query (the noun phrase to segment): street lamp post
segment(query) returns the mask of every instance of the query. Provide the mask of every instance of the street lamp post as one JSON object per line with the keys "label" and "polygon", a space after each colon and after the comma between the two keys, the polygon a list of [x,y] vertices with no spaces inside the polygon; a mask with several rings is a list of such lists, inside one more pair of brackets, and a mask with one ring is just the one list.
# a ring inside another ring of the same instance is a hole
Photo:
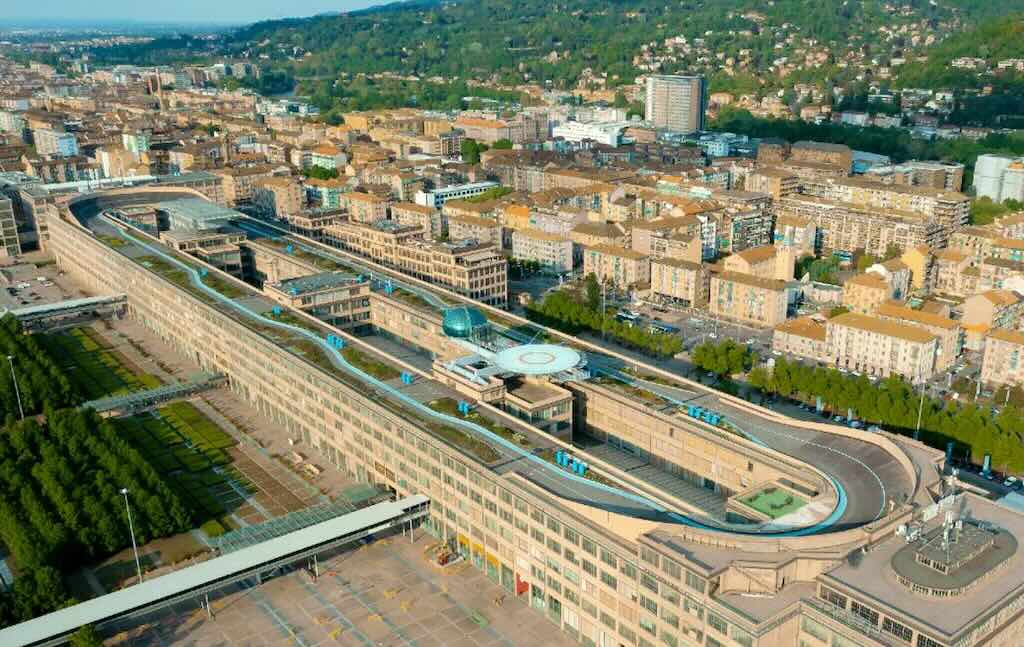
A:
{"label": "street lamp post", "polygon": [[924,401],[925,399],[926,385],[922,387],[922,391],[920,400],[919,405],[919,410],[917,418],[917,422],[914,436],[915,440],[919,439],[919,436],[922,419]]}
{"label": "street lamp post", "polygon": [[142,583],[142,574],[140,560],[134,534],[132,518],[128,498],[129,489],[123,487],[120,492],[124,497],[133,550],[137,568],[137,572],[139,583]]}
{"label": "street lamp post", "polygon": [[20,390],[17,382],[16,375],[13,364],[13,355],[8,355],[7,357],[14,386],[20,415],[21,419],[23,420],[25,416],[20,395]]}

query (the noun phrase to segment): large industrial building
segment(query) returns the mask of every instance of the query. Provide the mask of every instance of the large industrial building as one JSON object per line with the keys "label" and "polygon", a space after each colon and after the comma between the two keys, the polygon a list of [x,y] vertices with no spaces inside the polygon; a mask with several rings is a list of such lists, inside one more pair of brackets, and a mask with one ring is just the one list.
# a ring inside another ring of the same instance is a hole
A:
{"label": "large industrial building", "polygon": [[[75,196],[48,216],[49,245],[61,268],[90,292],[127,294],[129,315],[208,370],[224,373],[233,392],[280,425],[282,435],[323,455],[340,470],[403,495],[429,495],[431,514],[424,527],[513,594],[523,597],[572,643],[603,646],[812,647],[1018,645],[1024,626],[1024,585],[1014,576],[1024,565],[1017,538],[1024,535],[1024,516],[959,489],[940,477],[944,455],[908,438],[792,419],[636,361],[589,344],[543,329],[545,344],[521,333],[527,321],[326,245],[239,215],[229,225],[247,234],[237,245],[243,266],[237,278],[195,255],[178,251],[115,213],[131,207],[185,204],[199,193],[178,187],[146,187]],[[327,302],[369,299],[369,325],[334,327],[302,307],[303,292],[342,289]],[[374,360],[374,376],[361,370],[359,357]],[[302,279],[328,271],[330,279]]]}

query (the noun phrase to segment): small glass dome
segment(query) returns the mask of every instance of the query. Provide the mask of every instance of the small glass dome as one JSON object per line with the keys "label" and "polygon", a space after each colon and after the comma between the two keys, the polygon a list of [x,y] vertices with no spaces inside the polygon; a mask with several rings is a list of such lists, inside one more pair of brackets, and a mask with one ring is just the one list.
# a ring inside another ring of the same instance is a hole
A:
{"label": "small glass dome", "polygon": [[450,337],[461,338],[468,338],[478,336],[489,328],[489,324],[484,314],[476,308],[464,306],[445,309],[442,326],[444,333]]}

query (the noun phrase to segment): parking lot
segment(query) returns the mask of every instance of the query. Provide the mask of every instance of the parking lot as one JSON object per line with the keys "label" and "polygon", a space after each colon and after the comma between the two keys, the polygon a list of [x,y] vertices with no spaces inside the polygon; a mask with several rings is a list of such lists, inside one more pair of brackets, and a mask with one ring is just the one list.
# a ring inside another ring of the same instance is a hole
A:
{"label": "parking lot", "polygon": [[528,608],[525,598],[517,599],[463,561],[441,570],[425,557],[436,540],[419,530],[414,543],[399,533],[319,561],[320,577],[315,579],[306,570],[298,570],[267,580],[257,587],[253,581],[211,598],[212,619],[195,603],[178,604],[173,610],[153,615],[117,637],[118,645],[298,645],[303,646],[326,645],[460,647],[529,645],[538,647],[568,644],[568,638],[542,614]]}
{"label": "parking lot", "polygon": [[62,288],[58,281],[59,270],[55,264],[43,262],[39,264],[24,261],[0,267],[0,309],[14,309],[57,302],[72,297],[72,292]]}
{"label": "parking lot", "polygon": [[716,318],[706,310],[649,304],[630,306],[629,309],[641,315],[640,325],[649,325],[653,323],[666,323],[678,329],[677,335],[682,337],[685,350],[688,352],[697,345],[704,342],[719,342],[730,338],[738,343],[746,345],[763,357],[771,350],[772,329],[757,328]]}

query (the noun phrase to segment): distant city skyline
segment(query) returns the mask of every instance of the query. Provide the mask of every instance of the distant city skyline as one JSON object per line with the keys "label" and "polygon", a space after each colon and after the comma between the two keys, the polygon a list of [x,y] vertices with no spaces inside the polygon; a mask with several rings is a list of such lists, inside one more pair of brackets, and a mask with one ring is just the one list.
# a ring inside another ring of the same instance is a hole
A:
{"label": "distant city skyline", "polygon": [[388,0],[297,0],[287,3],[271,0],[226,0],[214,3],[203,0],[180,0],[174,3],[140,3],[133,0],[100,0],[94,3],[82,3],[75,0],[44,0],[34,3],[16,3],[6,9],[2,18],[2,24],[43,21],[54,23],[65,21],[76,26],[91,22],[100,23],[117,21],[151,23],[247,23],[280,18],[310,16],[323,13],[354,10],[388,3]]}

